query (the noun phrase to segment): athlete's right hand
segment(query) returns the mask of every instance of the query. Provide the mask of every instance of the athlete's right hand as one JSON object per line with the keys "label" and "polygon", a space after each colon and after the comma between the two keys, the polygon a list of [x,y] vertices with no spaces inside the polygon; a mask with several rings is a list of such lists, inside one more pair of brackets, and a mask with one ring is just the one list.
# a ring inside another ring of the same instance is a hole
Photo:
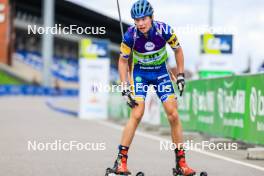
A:
{"label": "athlete's right hand", "polygon": [[127,89],[126,89],[122,91],[122,96],[126,99],[127,103],[130,108],[133,108],[139,104],[133,99],[131,95],[132,95],[131,91]]}

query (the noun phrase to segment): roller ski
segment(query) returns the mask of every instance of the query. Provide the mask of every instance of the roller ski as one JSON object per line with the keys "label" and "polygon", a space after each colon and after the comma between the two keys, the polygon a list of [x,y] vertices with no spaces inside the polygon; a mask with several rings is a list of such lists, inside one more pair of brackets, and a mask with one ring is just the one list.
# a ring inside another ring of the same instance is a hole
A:
{"label": "roller ski", "polygon": [[[127,157],[128,147],[122,146],[120,144],[119,148],[119,152],[116,160],[115,160],[113,168],[108,168],[107,167],[105,176],[127,176],[131,175],[131,172],[128,170],[127,165],[127,161],[128,155]],[[143,172],[139,172],[135,175],[138,176],[144,176],[144,174]]]}
{"label": "roller ski", "polygon": [[[111,168],[107,168],[106,171],[106,172],[105,176],[128,176],[132,174],[130,172],[129,174],[123,173],[116,173],[116,171],[115,170]],[[143,172],[139,172],[135,175],[138,176],[145,176]]]}
{"label": "roller ski", "polygon": [[[178,150],[178,149],[175,150],[176,160],[176,168],[173,168],[173,176],[195,176],[197,175],[196,171],[195,171],[188,166],[185,159],[185,151],[182,149]],[[198,175],[203,176],[207,176],[207,173],[206,172],[202,172]]]}
{"label": "roller ski", "polygon": [[[173,176],[184,176],[186,175],[182,175],[184,174],[182,170],[178,170],[175,168],[173,168]],[[207,172],[203,171],[199,173],[194,172],[196,173],[190,175],[190,174],[186,176],[199,176],[197,175],[203,176],[207,176],[208,175]]]}

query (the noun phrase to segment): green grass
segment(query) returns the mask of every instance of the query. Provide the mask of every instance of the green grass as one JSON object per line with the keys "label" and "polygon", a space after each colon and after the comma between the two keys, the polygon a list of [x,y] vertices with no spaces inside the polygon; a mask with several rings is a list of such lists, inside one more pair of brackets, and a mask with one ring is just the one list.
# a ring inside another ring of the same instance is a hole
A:
{"label": "green grass", "polygon": [[21,81],[17,79],[2,71],[0,71],[0,85],[19,85],[24,83],[22,82]]}

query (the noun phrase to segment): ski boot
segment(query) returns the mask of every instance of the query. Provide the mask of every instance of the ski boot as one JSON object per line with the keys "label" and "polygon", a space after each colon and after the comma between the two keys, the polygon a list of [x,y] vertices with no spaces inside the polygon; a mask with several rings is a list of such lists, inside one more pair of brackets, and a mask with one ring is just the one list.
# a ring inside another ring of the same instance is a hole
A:
{"label": "ski boot", "polygon": [[117,158],[114,164],[113,168],[107,168],[106,173],[106,175],[104,176],[109,176],[110,174],[121,175],[126,176],[131,175],[131,172],[128,170],[127,165],[127,155],[122,155],[124,154],[119,153]]}
{"label": "ski boot", "polygon": [[177,149],[175,150],[176,158],[176,168],[173,168],[173,176],[193,176],[197,173],[187,165],[185,158],[185,151],[182,149],[179,150]]}

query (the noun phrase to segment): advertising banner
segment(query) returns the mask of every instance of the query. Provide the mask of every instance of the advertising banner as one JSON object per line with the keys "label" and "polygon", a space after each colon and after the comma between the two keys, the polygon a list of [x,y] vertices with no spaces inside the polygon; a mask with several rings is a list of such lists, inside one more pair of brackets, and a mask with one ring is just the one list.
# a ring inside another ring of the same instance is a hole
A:
{"label": "advertising banner", "polygon": [[[220,78],[209,79],[190,81],[186,83],[186,88],[183,97],[178,97],[178,106],[180,118],[182,122],[184,130],[202,132],[210,135],[230,138],[250,143],[264,145],[264,74],[259,74],[255,75],[251,75],[235,76]],[[109,105],[109,109],[111,113],[111,117],[118,118],[128,118],[128,108],[124,102],[120,99],[116,99],[117,96],[121,97],[121,95],[116,93],[110,95],[114,104],[110,103]],[[160,104],[160,126],[169,127],[169,125],[164,108]],[[149,120],[145,120],[147,123],[156,124],[155,118]],[[119,108],[115,106],[119,104]]]}
{"label": "advertising banner", "polygon": [[79,70],[80,88],[79,101],[80,99],[79,116],[80,118],[89,119],[106,119],[108,116],[108,97],[110,89],[109,90],[110,70],[110,60],[108,56],[108,42],[104,40],[98,40],[94,41],[90,39],[83,39],[80,43],[80,55],[79,64],[80,68]]}
{"label": "advertising banner", "polygon": [[202,80],[192,81],[187,83],[186,90],[183,97],[179,102],[179,112],[185,129],[199,131],[218,136],[229,137],[251,143],[264,144],[264,74],[260,75],[237,76],[215,79]]}
{"label": "advertising banner", "polygon": [[199,75],[200,78],[208,78],[225,76],[232,75],[233,73],[233,61],[235,58],[234,46],[233,41],[233,35],[229,34],[214,34],[206,33],[200,36],[200,51],[201,55],[200,56]]}
{"label": "advertising banner", "polygon": [[108,116],[107,110],[108,102],[108,98],[109,92],[107,85],[109,85],[109,70],[110,60],[108,59],[89,60],[85,59],[81,59],[80,62],[80,92],[79,96],[80,102],[80,107],[79,116],[80,118],[91,119],[106,119]]}
{"label": "advertising banner", "polygon": [[225,54],[232,54],[233,50],[233,35],[208,34],[204,34],[202,35],[201,36],[201,53],[204,54],[218,54],[216,55]]}
{"label": "advertising banner", "polygon": [[104,40],[98,40],[86,39],[82,39],[80,43],[80,58],[85,58],[91,60],[99,58],[108,58],[109,56],[109,50],[108,45],[109,45],[108,41]]}

